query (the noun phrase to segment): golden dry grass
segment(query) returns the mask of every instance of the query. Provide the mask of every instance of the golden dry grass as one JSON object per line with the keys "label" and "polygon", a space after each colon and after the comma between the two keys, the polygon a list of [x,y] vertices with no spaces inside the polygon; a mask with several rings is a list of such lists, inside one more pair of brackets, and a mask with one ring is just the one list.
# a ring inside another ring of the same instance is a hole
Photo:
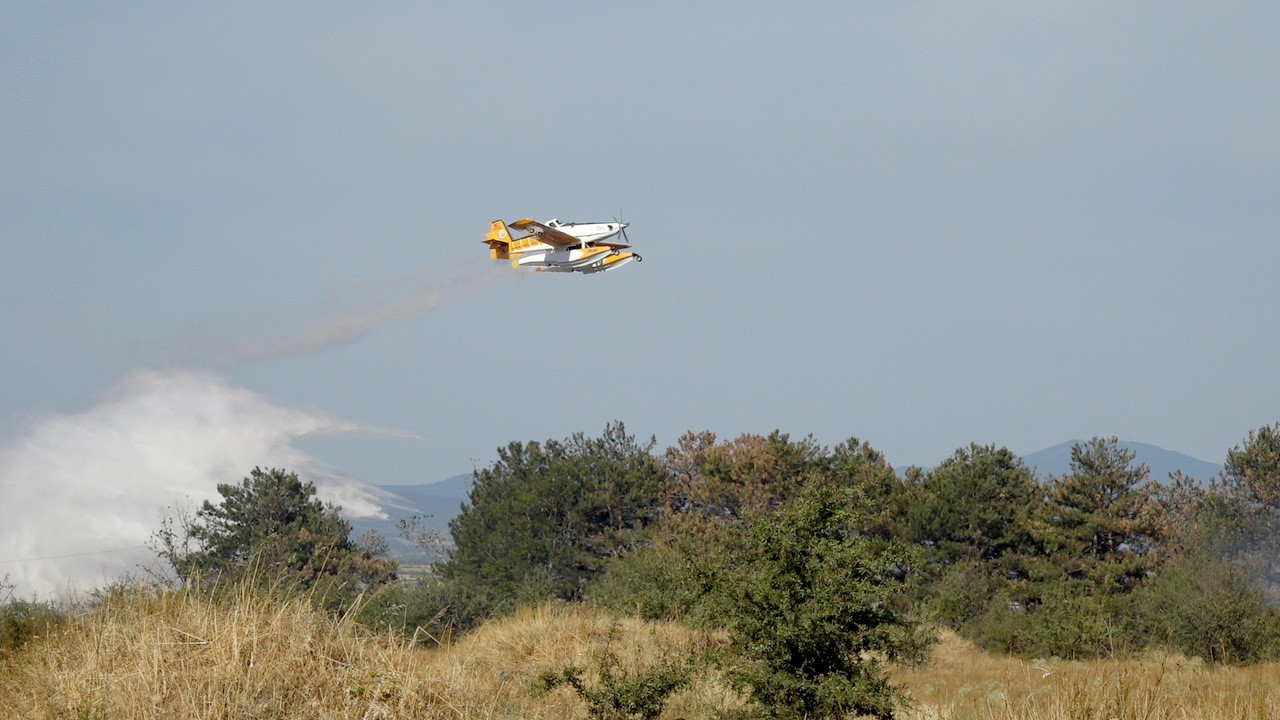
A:
{"label": "golden dry grass", "polygon": [[1028,660],[986,653],[953,633],[945,633],[929,666],[918,668],[896,668],[893,679],[914,696],[914,707],[900,715],[906,720],[1153,720],[1158,719],[1213,720],[1248,720],[1280,717],[1280,664],[1274,663],[1243,667],[1209,667],[1198,659],[1156,652],[1129,659],[1080,661]]}
{"label": "golden dry grass", "polygon": [[[717,640],[678,624],[613,618],[579,606],[542,606],[490,624],[449,647],[424,649],[393,637],[373,636],[352,622],[336,621],[312,610],[305,599],[267,599],[250,591],[216,603],[190,593],[144,592],[113,600],[51,637],[29,645],[0,670],[0,718],[188,718],[587,718],[586,706],[567,688],[540,695],[533,686],[541,672],[561,669],[568,663],[593,668],[606,650],[620,659],[622,668],[634,670],[689,655]],[[734,700],[734,695],[702,680],[673,698],[666,717],[705,717]]]}
{"label": "golden dry grass", "polygon": [[[656,623],[616,617],[582,606],[544,605],[489,624],[445,648],[422,649],[397,638],[371,635],[358,626],[314,612],[304,599],[270,599],[249,591],[218,603],[187,593],[139,592],[114,599],[50,637],[29,645],[0,668],[0,718],[170,719],[219,718],[588,718],[585,704],[566,687],[542,695],[533,688],[539,674],[571,664],[595,669],[606,652],[632,671],[696,655],[724,642],[723,637],[690,629],[679,623]],[[895,680],[915,698],[915,706],[899,715],[907,720],[1139,720],[1162,718],[1225,720],[1280,718],[1280,663],[1238,668],[1211,668],[1196,660],[1161,653],[1123,661],[1037,662],[987,654],[954,634],[945,634],[929,667],[893,669]],[[663,718],[711,718],[743,701],[705,670],[701,678],[671,698]]]}

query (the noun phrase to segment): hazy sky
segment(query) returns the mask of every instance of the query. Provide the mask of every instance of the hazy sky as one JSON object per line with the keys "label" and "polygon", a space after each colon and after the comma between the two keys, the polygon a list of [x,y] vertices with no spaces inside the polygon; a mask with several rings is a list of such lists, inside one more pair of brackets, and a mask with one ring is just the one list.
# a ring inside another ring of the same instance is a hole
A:
{"label": "hazy sky", "polygon": [[[245,476],[254,464],[291,463],[377,484],[429,482],[488,464],[506,442],[598,433],[613,419],[664,447],[690,428],[727,436],[778,429],[831,444],[856,435],[900,465],[936,463],[967,442],[996,443],[1024,454],[1073,438],[1115,434],[1218,461],[1252,429],[1280,420],[1275,278],[1280,270],[1280,7],[1272,3],[736,3],[731,11],[701,3],[473,3],[437,4],[114,4],[107,9],[49,3],[11,3],[0,29],[0,500],[6,521],[30,517],[29,493],[153,495],[157,506]],[[643,263],[598,276],[523,275],[487,258],[481,240],[492,218],[608,219],[622,212]],[[0,561],[79,551],[34,540],[0,551]],[[144,483],[129,473],[130,451],[154,464]],[[193,446],[213,458],[192,467]]]}

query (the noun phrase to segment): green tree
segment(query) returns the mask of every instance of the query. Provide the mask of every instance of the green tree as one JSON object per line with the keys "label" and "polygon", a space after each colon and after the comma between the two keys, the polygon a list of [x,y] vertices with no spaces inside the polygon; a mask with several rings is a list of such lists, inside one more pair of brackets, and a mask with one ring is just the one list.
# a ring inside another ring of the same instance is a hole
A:
{"label": "green tree", "polygon": [[712,575],[726,554],[741,553],[752,540],[743,530],[788,503],[809,483],[824,483],[851,490],[859,500],[859,533],[884,540],[897,535],[903,501],[902,482],[878,451],[854,437],[828,450],[809,437],[796,440],[776,429],[768,435],[747,434],[719,443],[712,432],[687,433],[662,456],[666,474],[661,515],[657,523],[645,532],[645,546],[610,563],[610,569],[590,591],[591,598],[616,610],[641,613],[650,618],[683,616],[696,622],[715,612],[706,602],[714,584]]}
{"label": "green tree", "polygon": [[591,438],[579,433],[564,441],[512,443],[498,451],[499,459],[490,467],[477,470],[469,501],[450,525],[455,546],[447,562],[440,567],[443,578],[472,608],[458,620],[464,625],[487,613],[507,611],[522,603],[545,598],[577,599],[586,583],[602,572],[608,559],[630,551],[642,539],[641,531],[656,518],[665,473],[651,452],[654,443],[639,444],[620,422],[608,425],[600,438]]}
{"label": "green tree", "polygon": [[362,589],[383,584],[395,579],[395,564],[386,557],[384,545],[379,552],[359,547],[350,540],[351,525],[339,516],[339,507],[317,500],[314,483],[301,481],[296,473],[280,469],[256,468],[238,484],[219,484],[216,489],[223,499],[217,504],[205,500],[192,522],[176,528],[170,519],[157,534],[160,554],[183,580],[215,581],[252,573],[268,581],[293,583],[305,589],[321,585],[345,598]]}
{"label": "green tree", "polygon": [[832,448],[825,464],[825,472],[837,486],[854,489],[860,501],[859,513],[863,523],[861,530],[866,534],[884,538],[902,538],[906,535],[905,524],[910,501],[907,485],[881,453],[865,441],[851,438]]}
{"label": "green tree", "polygon": [[1055,557],[1065,564],[1064,570],[1072,579],[1085,580],[1102,592],[1127,592],[1150,573],[1155,566],[1166,526],[1167,513],[1158,503],[1147,465],[1134,463],[1135,453],[1119,446],[1117,438],[1109,437],[1076,444],[1072,448],[1071,473],[1052,482],[1046,512],[1045,539]]}
{"label": "green tree", "polygon": [[1274,512],[1280,513],[1280,422],[1272,426],[1264,426],[1255,431],[1250,431],[1245,441],[1228,452],[1225,469],[1229,484],[1248,499]]}
{"label": "green tree", "polygon": [[1031,515],[1042,499],[1043,492],[1031,470],[1007,448],[972,444],[966,448],[961,448],[924,477],[913,496],[908,515],[910,540],[930,548],[930,556],[940,565],[950,565],[962,560],[989,562],[1015,551],[1026,552],[1032,548]]}
{"label": "green tree", "polygon": [[872,716],[889,719],[902,695],[891,685],[882,662],[916,654],[922,645],[915,624],[901,612],[895,597],[914,558],[903,546],[868,537],[858,530],[865,521],[856,510],[863,502],[854,489],[819,481],[804,484],[795,500],[743,530],[751,540],[738,546],[746,549],[723,569],[716,590],[722,610],[721,620],[729,627],[734,660],[728,672],[733,682],[756,702],[749,713],[762,717],[784,718]]}

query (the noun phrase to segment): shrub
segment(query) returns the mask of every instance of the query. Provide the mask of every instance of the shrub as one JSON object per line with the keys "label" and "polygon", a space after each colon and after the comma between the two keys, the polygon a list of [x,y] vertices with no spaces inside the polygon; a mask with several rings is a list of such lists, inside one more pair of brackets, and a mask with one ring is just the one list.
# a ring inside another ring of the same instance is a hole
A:
{"label": "shrub", "polygon": [[1183,654],[1198,656],[1213,663],[1250,663],[1276,659],[1280,654],[1280,614],[1265,604],[1260,589],[1241,565],[1205,557],[1190,557],[1167,569],[1143,596],[1145,610],[1154,640],[1166,643]]}
{"label": "shrub", "polygon": [[691,673],[691,665],[668,662],[641,672],[630,674],[620,671],[617,658],[611,653],[605,653],[600,662],[599,681],[594,687],[584,681],[582,668],[570,664],[559,672],[547,671],[539,677],[536,687],[540,692],[547,692],[561,685],[570,686],[587,703],[590,717],[596,720],[654,720],[661,714],[669,696],[688,683]]}
{"label": "shrub", "polygon": [[0,659],[19,650],[34,640],[46,636],[55,631],[69,620],[67,613],[49,604],[33,601],[11,599],[0,605]]}
{"label": "shrub", "polygon": [[903,696],[890,683],[882,661],[917,656],[923,639],[912,621],[896,608],[895,597],[914,558],[903,547],[871,539],[857,532],[856,493],[821,482],[807,483],[793,502],[759,521],[749,531],[748,551],[725,566],[716,587],[720,609],[730,631],[732,654],[728,677],[756,702],[746,714],[772,718],[851,717],[862,714],[889,719]]}

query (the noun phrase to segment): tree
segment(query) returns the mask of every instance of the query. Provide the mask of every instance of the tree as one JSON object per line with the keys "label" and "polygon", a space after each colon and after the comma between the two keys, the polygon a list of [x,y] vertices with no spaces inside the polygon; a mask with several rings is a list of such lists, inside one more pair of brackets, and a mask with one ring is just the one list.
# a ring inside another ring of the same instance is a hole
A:
{"label": "tree", "polygon": [[607,425],[601,438],[589,438],[579,433],[564,441],[512,443],[498,451],[499,459],[491,466],[477,471],[469,500],[450,524],[455,546],[447,562],[441,566],[442,577],[481,614],[506,611],[522,603],[547,598],[576,599],[588,581],[602,573],[607,559],[630,551],[641,539],[640,531],[655,519],[665,474],[651,453],[654,441],[640,445],[620,422]]}
{"label": "tree", "polygon": [[280,469],[255,469],[238,484],[219,484],[216,489],[223,499],[218,504],[205,500],[192,521],[177,526],[169,519],[157,534],[160,556],[169,562],[181,579],[211,581],[239,577],[250,572],[272,582],[283,581],[308,589],[320,584],[345,596],[363,588],[380,585],[395,579],[395,564],[386,557],[386,547],[365,549],[350,541],[351,525],[339,516],[339,507],[317,500],[314,483],[301,481],[296,473]]}
{"label": "tree", "polygon": [[828,453],[810,437],[793,442],[787,434],[776,430],[766,436],[745,433],[732,441],[717,443],[713,432],[687,433],[665,455],[665,462],[672,479],[667,495],[667,506],[670,511],[693,519],[737,526],[747,525],[785,502],[797,489],[801,480],[811,473],[825,471],[829,464]]}
{"label": "tree", "polygon": [[687,433],[663,454],[665,478],[660,518],[644,532],[644,546],[610,563],[609,570],[591,589],[591,599],[623,612],[639,612],[648,618],[683,617],[695,622],[709,620],[716,611],[708,603],[714,574],[726,555],[745,553],[753,539],[744,530],[789,503],[809,484],[822,483],[851,490],[859,502],[859,533],[884,540],[896,535],[902,503],[902,482],[880,453],[854,437],[829,450],[808,437],[794,440],[777,429],[767,435],[747,434],[719,443],[712,432]]}
{"label": "tree", "polygon": [[1225,465],[1223,485],[1226,498],[1221,504],[1234,510],[1234,525],[1217,524],[1229,533],[1218,532],[1226,556],[1247,566],[1260,584],[1269,601],[1280,604],[1280,423],[1250,432],[1244,442],[1228,452]]}
{"label": "tree", "polygon": [[1128,592],[1154,568],[1166,525],[1166,512],[1157,502],[1148,467],[1143,464],[1134,465],[1135,453],[1119,446],[1117,438],[1095,438],[1085,443],[1076,443],[1072,448],[1071,473],[1051,483],[1045,537],[1051,553],[1068,563],[1067,574],[1076,580],[1088,580],[1092,586],[1105,592]]}
{"label": "tree", "polygon": [[1264,426],[1255,431],[1250,431],[1244,443],[1236,446],[1228,452],[1225,469],[1228,482],[1242,494],[1252,501],[1280,514],[1280,422],[1272,426]]}
{"label": "tree", "polygon": [[1029,550],[1032,543],[1030,516],[1041,500],[1042,491],[1031,470],[1007,448],[972,444],[967,448],[961,448],[925,476],[918,488],[908,513],[909,536],[913,541],[928,546],[931,554],[940,565],[950,565],[962,560],[985,562],[996,560],[1010,552]]}
{"label": "tree", "polygon": [[914,559],[899,543],[886,544],[861,534],[857,490],[815,481],[802,488],[795,500],[742,531],[749,536],[746,553],[734,559],[724,570],[717,589],[737,663],[730,668],[730,678],[757,702],[752,712],[763,717],[852,717],[863,714],[889,719],[900,696],[887,677],[882,662],[914,654],[920,645],[915,625],[898,608],[894,597]]}
{"label": "tree", "polygon": [[960,449],[910,486],[905,537],[922,548],[926,564],[926,582],[919,592],[933,618],[987,647],[1008,647],[1006,609],[1027,606],[1031,575],[1038,574],[1040,564],[1032,519],[1045,493],[1031,470],[1007,448],[973,444]]}
{"label": "tree", "polygon": [[1221,558],[1202,553],[1182,557],[1165,567],[1142,599],[1154,641],[1162,642],[1187,655],[1197,655],[1210,663],[1246,663],[1273,660],[1280,654],[1280,613],[1268,606],[1257,582],[1239,563],[1224,562]]}

